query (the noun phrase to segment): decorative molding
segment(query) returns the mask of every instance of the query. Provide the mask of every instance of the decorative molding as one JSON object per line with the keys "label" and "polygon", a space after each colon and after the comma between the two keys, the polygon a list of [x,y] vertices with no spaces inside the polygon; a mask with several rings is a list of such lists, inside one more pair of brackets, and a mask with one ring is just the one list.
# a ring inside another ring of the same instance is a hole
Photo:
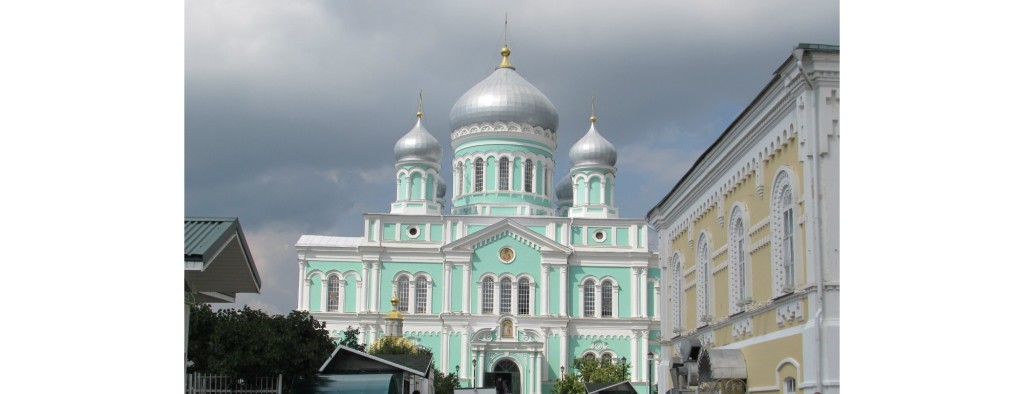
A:
{"label": "decorative molding", "polygon": [[451,139],[454,140],[460,137],[473,134],[506,132],[532,134],[543,137],[549,140],[553,143],[556,142],[555,134],[553,131],[545,129],[539,126],[535,126],[527,124],[521,124],[514,122],[485,122],[481,123],[476,123],[459,128],[451,132]]}
{"label": "decorative molding", "polygon": [[804,319],[804,313],[801,299],[797,299],[791,301],[779,304],[776,310],[776,322],[780,327],[789,324],[793,324],[793,323]]}
{"label": "decorative molding", "polygon": [[753,335],[752,328],[752,317],[749,316],[745,318],[735,321],[732,325],[732,335],[734,339],[741,339],[745,337]]}
{"label": "decorative molding", "polygon": [[770,244],[771,238],[769,234],[757,240],[752,242],[751,241],[751,246],[750,253],[758,252],[757,251]]}
{"label": "decorative molding", "polygon": [[540,251],[541,246],[523,237],[519,234],[509,230],[505,230],[491,236],[472,245],[472,249],[477,249],[486,246],[503,238],[509,237],[522,243],[535,250]]}

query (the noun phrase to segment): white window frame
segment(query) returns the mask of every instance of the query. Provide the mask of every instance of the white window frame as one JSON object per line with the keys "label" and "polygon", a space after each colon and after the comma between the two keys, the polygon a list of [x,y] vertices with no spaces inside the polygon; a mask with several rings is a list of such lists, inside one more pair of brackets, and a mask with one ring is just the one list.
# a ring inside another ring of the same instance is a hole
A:
{"label": "white window frame", "polygon": [[535,193],[535,190],[533,186],[533,181],[534,177],[533,175],[534,167],[532,159],[525,159],[523,172],[524,176],[524,187],[523,191],[527,193]]}
{"label": "white window frame", "polygon": [[[478,288],[480,304],[479,313],[489,315],[495,314],[494,302],[495,284],[496,282],[494,277],[490,275],[486,275],[479,281]],[[486,311],[485,308],[489,306],[486,297],[486,293],[489,289],[490,293],[490,311]],[[490,284],[488,285],[488,280],[490,280]]]}
{"label": "white window frame", "polygon": [[[498,289],[500,297],[499,302],[499,307],[498,314],[512,314],[513,308],[513,287],[514,289],[512,277],[502,277],[498,282]],[[507,295],[503,286],[507,280],[508,288]],[[507,299],[508,303],[508,309],[505,308]]]}
{"label": "white window frame", "polygon": [[[802,282],[802,273],[799,268],[802,255],[799,248],[800,239],[797,235],[797,211],[795,178],[787,166],[779,169],[772,186],[771,209],[771,253],[773,276],[773,293],[776,298],[793,292]],[[790,249],[787,257],[787,245]],[[789,226],[787,235],[787,221]]]}
{"label": "white window frame", "polygon": [[[516,298],[516,306],[515,311],[517,315],[531,315],[533,300],[531,296],[534,296],[532,289],[534,289],[530,279],[525,277],[520,277],[517,281],[515,286],[517,291]],[[525,302],[525,313],[523,310],[523,291],[524,280],[526,285]]]}
{"label": "white window frame", "polygon": [[697,275],[697,306],[698,314],[697,319],[699,327],[707,324],[714,315],[714,276],[712,271],[710,253],[711,242],[710,238],[707,234],[702,232],[698,239],[696,251]]}
{"label": "white window frame", "polygon": [[483,192],[485,185],[485,177],[486,161],[482,158],[476,158],[473,163],[474,163],[474,185],[473,192]]}
{"label": "white window frame", "polygon": [[342,284],[342,279],[336,274],[332,274],[328,276],[327,297],[327,304],[325,310],[327,312],[339,312],[341,308],[340,295],[343,288]]}
{"label": "white window frame", "polygon": [[[593,278],[585,278],[580,286],[581,298],[581,315],[584,317],[599,317],[598,312],[595,298],[596,298],[595,290],[596,288],[597,280]],[[588,295],[590,299],[590,315],[588,315],[587,304]],[[587,288],[589,283],[590,289],[588,290]]]}
{"label": "white window frame", "polygon": [[508,157],[501,157],[498,161],[498,190],[503,191],[508,191],[510,188],[510,161]]}
{"label": "white window frame", "polygon": [[730,314],[743,313],[746,304],[752,301],[751,266],[749,248],[749,239],[745,217],[745,210],[741,204],[737,203],[733,208],[730,217],[728,249],[729,257],[729,269],[730,297],[729,308]]}

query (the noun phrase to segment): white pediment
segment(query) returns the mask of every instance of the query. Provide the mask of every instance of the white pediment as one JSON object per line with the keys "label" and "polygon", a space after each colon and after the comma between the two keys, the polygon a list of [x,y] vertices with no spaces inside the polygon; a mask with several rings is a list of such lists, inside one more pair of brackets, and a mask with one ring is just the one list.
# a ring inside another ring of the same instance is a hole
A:
{"label": "white pediment", "polygon": [[507,237],[511,237],[540,252],[560,252],[568,255],[572,253],[571,249],[533,231],[509,218],[506,218],[472,234],[443,246],[442,250],[446,252],[471,252],[491,242]]}

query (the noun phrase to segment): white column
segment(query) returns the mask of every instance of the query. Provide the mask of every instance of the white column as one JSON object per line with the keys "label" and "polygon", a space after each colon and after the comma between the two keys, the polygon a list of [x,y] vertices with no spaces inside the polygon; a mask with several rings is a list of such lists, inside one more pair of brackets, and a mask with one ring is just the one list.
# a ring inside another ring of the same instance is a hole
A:
{"label": "white column", "polygon": [[638,277],[638,269],[634,266],[630,271],[630,279],[631,287],[630,298],[631,312],[630,316],[635,318],[640,316],[638,309],[639,294]]}
{"label": "white column", "polygon": [[639,381],[638,377],[640,370],[638,363],[643,362],[643,357],[638,357],[638,348],[639,334],[637,330],[633,330],[630,343],[630,351],[634,364],[634,368],[632,369],[633,375],[630,381]]}
{"label": "white column", "polygon": [[538,353],[534,351],[533,356],[533,373],[531,377],[532,387],[532,392],[538,394],[540,393],[540,364],[539,360],[540,358]]}
{"label": "white column", "polygon": [[462,313],[472,313],[472,288],[470,284],[470,275],[471,263],[467,261],[463,266],[463,297],[464,297],[462,309]]}
{"label": "white column", "polygon": [[301,258],[299,261],[299,287],[300,291],[298,295],[297,306],[297,310],[308,310],[308,303],[304,302],[308,293],[308,281],[305,279],[306,277],[307,262]]}
{"label": "white column", "polygon": [[304,284],[300,302],[301,304],[298,309],[301,310],[309,311],[309,295],[310,293],[311,279],[303,279]]}
{"label": "white column", "polygon": [[647,298],[648,300],[647,293],[647,268],[640,268],[640,274],[639,299],[640,308],[639,312],[639,316],[643,318],[647,318]]}
{"label": "white column", "polygon": [[559,267],[559,279],[560,283],[559,287],[560,293],[559,297],[560,315],[563,316],[568,316],[568,292],[570,291],[567,286],[567,265],[563,265]]}
{"label": "white column", "polygon": [[373,291],[372,293],[374,301],[373,304],[373,312],[378,312],[380,309],[380,285],[381,281],[380,274],[380,261],[372,261],[373,279]]}
{"label": "white column", "polygon": [[355,307],[355,311],[360,312],[364,310],[364,299],[365,299],[363,291],[363,283],[365,277],[361,280],[356,280],[356,288],[355,295],[356,293]]}
{"label": "white column", "polygon": [[441,344],[441,348],[440,352],[441,356],[441,367],[440,369],[442,373],[448,373],[449,371],[448,367],[449,363],[449,336],[451,332],[451,328],[448,326],[442,326]]}
{"label": "white column", "polygon": [[444,285],[443,298],[443,313],[448,314],[451,310],[450,306],[451,304],[451,281],[452,267],[450,262],[444,262],[444,277],[443,281]]}
{"label": "white column", "polygon": [[[654,313],[652,317],[656,318],[660,318],[661,314],[660,313],[660,282],[656,282],[654,286],[654,297],[653,301],[654,305]],[[684,304],[682,299],[679,304]]]}
{"label": "white column", "polygon": [[539,315],[543,316],[548,314],[549,294],[547,283],[547,280],[550,266],[546,263],[542,263],[540,279],[540,289],[538,297],[540,304],[540,310]]}
{"label": "white column", "polygon": [[[640,330],[641,352],[643,362],[641,379],[647,379],[648,373],[648,364],[647,353],[650,352],[648,336],[649,330]],[[647,383],[650,384],[650,382]]]}
{"label": "white column", "polygon": [[461,343],[461,366],[460,370],[461,378],[469,378],[470,376],[472,366],[469,358],[471,354],[469,347],[469,339],[471,331],[469,327],[464,327],[462,332]]}
{"label": "white column", "polygon": [[559,363],[559,373],[561,373],[562,368],[567,369],[569,368],[568,352],[567,345],[567,328],[561,327],[559,330],[559,348],[560,352]]}
{"label": "white column", "polygon": [[543,339],[543,348],[540,354],[541,364],[541,380],[549,380],[548,371],[546,367],[547,362],[550,357],[548,342],[550,335],[550,328],[542,328]]}
{"label": "white column", "polygon": [[320,302],[320,312],[327,312],[327,303],[328,281],[327,276],[322,276],[321,279]]}
{"label": "white column", "polygon": [[364,261],[362,265],[362,283],[359,288],[361,296],[358,311],[363,312],[367,312],[369,309],[369,294],[372,281],[370,277],[370,270],[369,272],[370,263]]}

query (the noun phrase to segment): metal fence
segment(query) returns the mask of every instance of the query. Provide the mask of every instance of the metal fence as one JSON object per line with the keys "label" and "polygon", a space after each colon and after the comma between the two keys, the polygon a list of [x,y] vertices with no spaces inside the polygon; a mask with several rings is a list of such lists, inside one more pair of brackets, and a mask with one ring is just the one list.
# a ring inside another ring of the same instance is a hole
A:
{"label": "metal fence", "polygon": [[208,375],[197,373],[186,374],[186,379],[185,390],[186,394],[223,394],[234,393],[243,394],[282,394],[282,374],[275,377],[262,377],[246,379],[234,379],[228,376],[214,375]]}

